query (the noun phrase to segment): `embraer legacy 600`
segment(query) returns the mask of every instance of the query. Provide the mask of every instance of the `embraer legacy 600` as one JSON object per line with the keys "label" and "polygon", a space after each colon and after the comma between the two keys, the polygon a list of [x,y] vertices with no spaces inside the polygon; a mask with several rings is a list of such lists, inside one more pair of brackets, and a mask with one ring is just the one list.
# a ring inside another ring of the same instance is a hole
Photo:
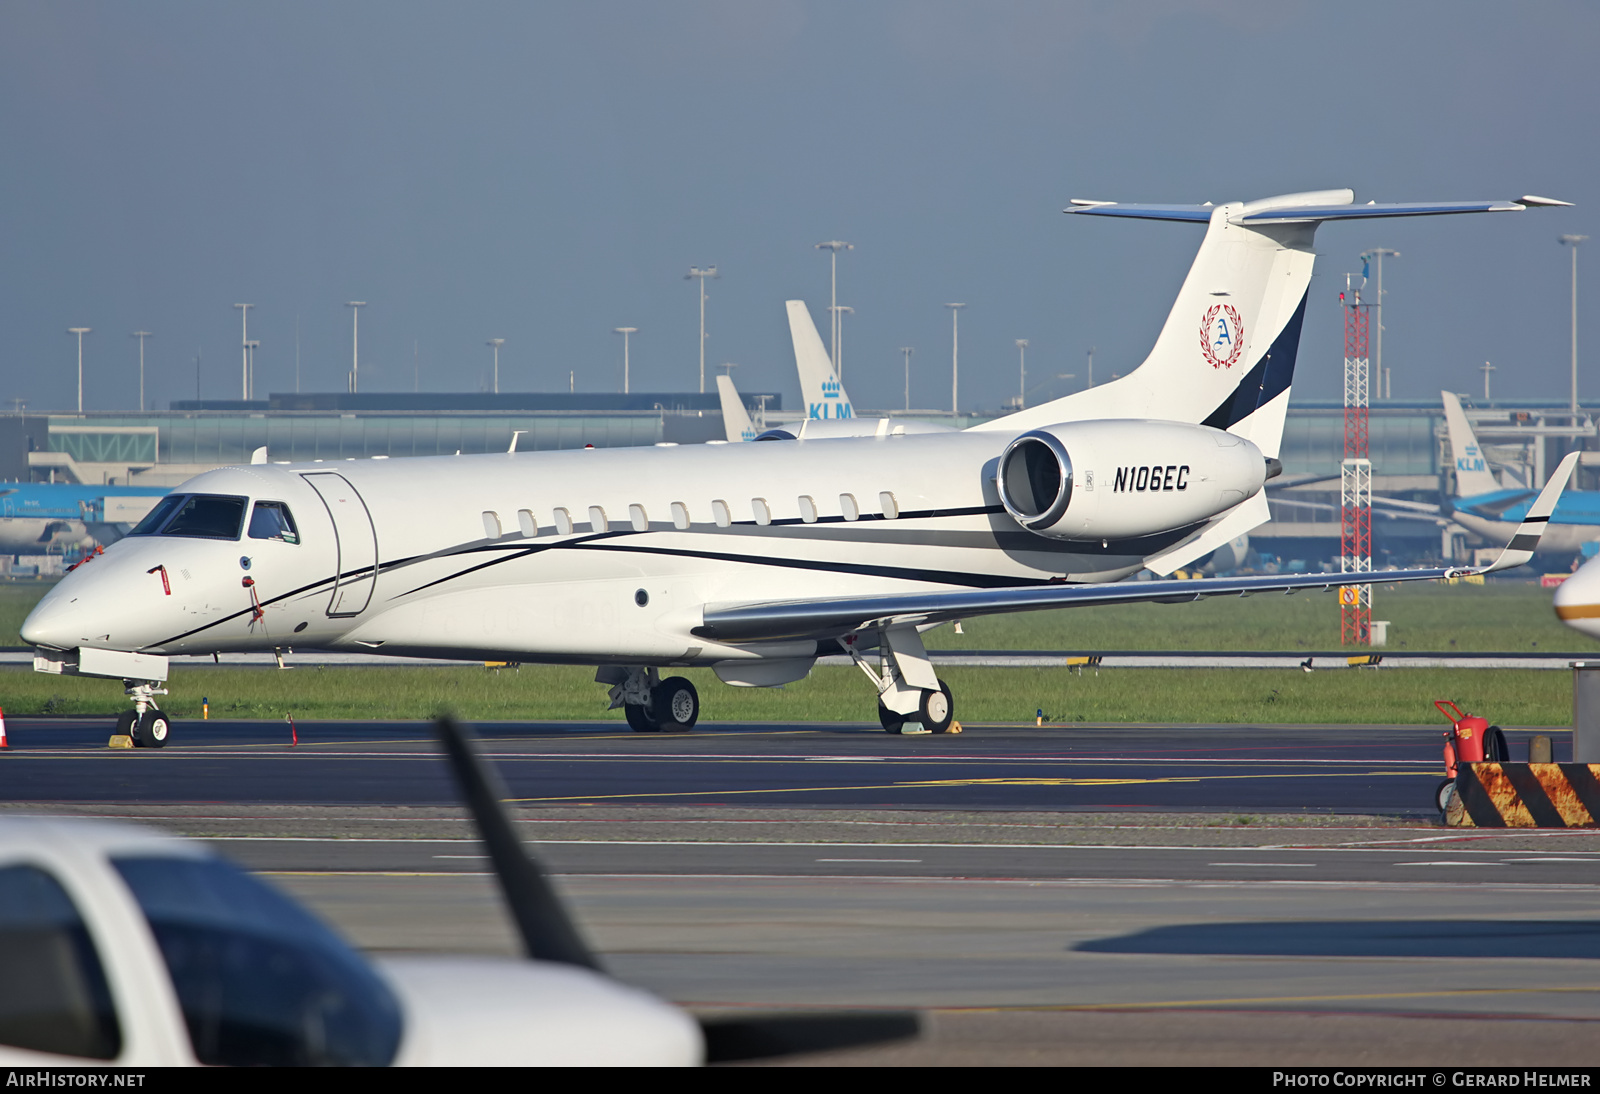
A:
{"label": "embraer legacy 600", "polygon": [[[672,666],[707,666],[732,686],[776,686],[805,677],[820,652],[846,651],[875,685],[881,724],[892,733],[948,730],[954,705],[927,658],[919,632],[943,622],[990,613],[1435,578],[1465,571],[1445,569],[1117,583],[1145,567],[1167,575],[1267,520],[1263,483],[1275,471],[1313,262],[1313,232],[1325,220],[1520,210],[1551,200],[1355,205],[1348,189],[1199,207],[1073,202],[1074,214],[1204,224],[1203,243],[1148,359],[1127,377],[963,431],[913,433],[885,418],[857,436],[779,439],[749,444],[546,452],[233,467],[205,473],[179,488],[125,539],[66,576],[22,627],[40,670],[122,678],[135,706],[119,722],[142,745],[163,744],[170,724],[155,705],[171,656],[288,648],[375,651],[397,655],[599,665],[596,677],[635,730],[687,729],[697,721],[700,699],[686,678],[661,675]],[[1493,570],[1522,562],[1570,468],[1565,464]]]}

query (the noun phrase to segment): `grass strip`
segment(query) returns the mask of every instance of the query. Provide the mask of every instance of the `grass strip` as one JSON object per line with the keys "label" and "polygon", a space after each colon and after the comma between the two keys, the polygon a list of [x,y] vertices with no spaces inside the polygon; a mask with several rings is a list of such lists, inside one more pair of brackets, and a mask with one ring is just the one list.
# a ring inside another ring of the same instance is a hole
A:
{"label": "grass strip", "polygon": [[[1370,670],[1124,669],[1079,672],[1062,668],[951,667],[942,673],[955,694],[958,720],[1031,724],[1040,709],[1054,722],[1087,722],[1436,724],[1444,726],[1431,700],[1446,697],[1496,723],[1523,726],[1571,725],[1571,681],[1568,673],[1520,669],[1477,672],[1431,668]],[[214,718],[421,719],[443,709],[479,721],[621,719],[620,711],[606,712],[603,687],[594,683],[592,668],[529,665],[499,670],[468,667],[360,667],[268,669],[175,668],[162,707],[178,719],[198,718],[204,696]],[[704,721],[871,722],[876,714],[870,684],[852,667],[823,666],[805,680],[780,689],[733,688],[720,683],[709,670],[678,670],[699,688]],[[55,714],[112,716],[126,705],[119,682],[13,671],[0,674],[0,705],[8,715]]]}

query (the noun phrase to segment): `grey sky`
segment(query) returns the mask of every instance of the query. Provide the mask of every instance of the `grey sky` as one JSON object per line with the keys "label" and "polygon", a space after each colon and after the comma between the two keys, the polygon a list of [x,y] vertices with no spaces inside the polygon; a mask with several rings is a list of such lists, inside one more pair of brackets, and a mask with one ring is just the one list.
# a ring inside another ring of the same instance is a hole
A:
{"label": "grey sky", "polygon": [[1593,349],[1584,394],[1600,397],[1600,329],[1587,308],[1600,277],[1600,6],[1583,3],[940,3],[922,0],[839,3],[96,3],[3,1],[0,16],[0,399],[25,398],[32,409],[71,407],[75,394],[73,326],[84,324],[90,410],[129,407],[136,399],[136,328],[147,328],[151,402],[194,396],[194,352],[203,346],[205,396],[238,397],[238,301],[252,301],[259,392],[292,389],[297,315],[305,390],[342,390],[350,357],[348,299],[362,299],[363,390],[411,390],[416,344],[423,390],[478,390],[487,382],[490,337],[502,337],[502,388],[525,389],[619,389],[622,325],[632,325],[635,389],[692,389],[696,380],[696,299],[689,266],[719,264],[708,307],[708,364],[733,360],[741,388],[796,391],[782,300],[805,297],[826,336],[827,260],[812,244],[837,237],[858,245],[840,259],[847,383],[858,406],[900,405],[902,345],[913,345],[913,404],[948,405],[951,300],[962,300],[963,406],[997,406],[1016,391],[1016,338],[1028,338],[1031,376],[1084,372],[1084,349],[1097,344],[1096,378],[1136,365],[1151,343],[1200,236],[1193,226],[1075,221],[1059,213],[1070,197],[1170,202],[1245,199],[1298,189],[1353,186],[1359,201],[1552,196],[1580,203],[1576,210],[1325,228],[1295,390],[1302,396],[1339,396],[1338,288],[1364,247],[1392,246],[1384,353],[1402,398],[1482,389],[1478,365],[1495,362],[1497,391],[1565,397],[1569,266],[1559,233],[1597,235],[1580,259],[1580,322]]}

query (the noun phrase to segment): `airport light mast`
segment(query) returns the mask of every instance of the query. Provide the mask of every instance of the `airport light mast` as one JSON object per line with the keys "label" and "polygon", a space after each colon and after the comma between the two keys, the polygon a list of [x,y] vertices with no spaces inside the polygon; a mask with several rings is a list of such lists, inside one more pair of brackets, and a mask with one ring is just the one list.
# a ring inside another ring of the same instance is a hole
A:
{"label": "airport light mast", "polygon": [[139,340],[139,409],[142,413],[145,409],[145,377],[144,344],[147,337],[151,336],[152,332],[138,330],[129,335]]}
{"label": "airport light mast", "polygon": [[623,393],[628,395],[630,382],[629,340],[632,333],[638,332],[636,327],[629,326],[613,328],[614,332],[622,334],[624,338],[624,376]]}
{"label": "airport light mast", "polygon": [[249,303],[236,303],[232,306],[241,310],[242,326],[241,340],[242,356],[241,389],[241,399],[249,400],[249,379],[248,312],[254,305]]}
{"label": "airport light mast", "polygon": [[493,362],[492,389],[493,393],[498,394],[498,351],[500,347],[504,343],[505,339],[501,338],[491,338],[485,343],[493,349]]}
{"label": "airport light mast", "polygon": [[705,344],[706,340],[705,323],[705,278],[719,278],[717,266],[711,266],[704,269],[692,267],[684,279],[697,279],[699,283],[699,316],[700,320],[699,341],[699,392],[705,393]]}
{"label": "airport light mast", "polygon": [[1017,405],[1019,410],[1025,409],[1026,385],[1025,352],[1029,344],[1029,339],[1016,339],[1015,343],[1019,350],[1019,394]]}
{"label": "airport light mast", "polygon": [[905,346],[900,348],[904,358],[905,380],[905,409],[908,413],[910,409],[909,390],[909,367],[911,357],[914,351],[914,347]]}
{"label": "airport light mast", "polygon": [[[1347,274],[1347,290],[1339,295],[1345,313],[1344,392],[1344,456],[1341,466],[1341,573],[1371,571],[1371,466],[1369,444],[1369,370],[1368,343],[1371,305],[1362,301],[1361,287]],[[1340,644],[1371,646],[1371,585],[1340,587]]]}
{"label": "airport light mast", "polygon": [[259,340],[250,340],[245,343],[245,348],[247,356],[247,371],[246,399],[253,399],[254,391],[254,353],[259,344]]}
{"label": "airport light mast", "polygon": [[359,342],[359,308],[365,306],[367,302],[361,301],[348,301],[345,306],[352,308],[353,323],[352,368],[349,379],[349,390],[352,394],[358,392],[358,380],[359,358],[358,348]]}
{"label": "airport light mast", "polygon": [[81,415],[84,409],[83,388],[83,371],[82,338],[85,333],[89,333],[93,328],[82,327],[68,328],[68,332],[77,335],[78,364],[77,369],[77,412]]}
{"label": "airport light mast", "polygon": [[1559,243],[1570,247],[1572,252],[1571,277],[1571,383],[1570,406],[1575,426],[1578,410],[1577,315],[1577,257],[1579,245],[1590,237],[1583,235],[1569,235],[1559,236]]}
{"label": "airport light mast", "polygon": [[850,306],[835,305],[832,309],[834,317],[833,321],[836,339],[833,365],[836,379],[842,383],[842,315],[847,313],[853,315],[855,310]]}
{"label": "airport light mast", "polygon": [[958,412],[958,381],[959,377],[958,362],[958,321],[959,309],[966,307],[966,303],[947,303],[942,305],[952,310],[952,417],[956,417]]}
{"label": "airport light mast", "polygon": [[1374,316],[1372,324],[1372,359],[1373,371],[1377,379],[1379,393],[1381,398],[1393,398],[1391,372],[1383,366],[1382,358],[1384,291],[1383,286],[1383,256],[1401,257],[1401,252],[1380,247],[1369,250],[1361,255],[1363,260],[1376,259],[1375,294],[1373,308]]}
{"label": "airport light mast", "polygon": [[836,377],[842,382],[839,346],[841,332],[837,296],[837,256],[839,251],[853,249],[854,245],[846,241],[834,240],[815,244],[816,249],[830,251],[831,282],[830,311],[832,322],[830,337],[830,355]]}

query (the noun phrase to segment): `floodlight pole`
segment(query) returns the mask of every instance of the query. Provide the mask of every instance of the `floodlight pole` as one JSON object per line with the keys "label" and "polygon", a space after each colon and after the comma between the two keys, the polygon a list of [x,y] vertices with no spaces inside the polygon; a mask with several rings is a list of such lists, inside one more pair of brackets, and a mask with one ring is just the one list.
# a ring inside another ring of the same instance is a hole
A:
{"label": "floodlight pole", "polygon": [[1561,235],[1558,241],[1563,245],[1570,246],[1572,254],[1571,277],[1571,383],[1570,408],[1575,424],[1578,411],[1577,303],[1577,261],[1579,245],[1590,237],[1583,235]]}
{"label": "floodlight pole", "polygon": [[246,399],[253,399],[254,389],[253,379],[254,373],[254,367],[253,358],[255,350],[259,345],[259,340],[250,340],[245,343],[247,358],[247,376]]}
{"label": "floodlight pole", "polygon": [[78,328],[69,328],[68,332],[77,335],[78,351],[77,411],[81,416],[84,406],[82,339],[83,334],[91,332],[92,328],[80,327]]}
{"label": "floodlight pole", "polygon": [[834,331],[836,337],[833,362],[835,377],[842,385],[842,315],[846,313],[854,315],[854,308],[835,304],[832,309],[834,320]]}
{"label": "floodlight pole", "polygon": [[904,357],[905,381],[905,410],[909,411],[910,407],[909,392],[909,367],[911,356],[915,348],[907,346],[908,347],[901,347],[901,351]]}
{"label": "floodlight pole", "polygon": [[841,331],[837,302],[837,256],[839,251],[853,249],[854,244],[836,240],[816,244],[814,248],[830,251],[831,282],[830,311],[832,322],[830,337],[830,355],[836,378],[841,380],[839,344]]}
{"label": "floodlight pole", "polygon": [[968,306],[964,303],[947,303],[943,305],[952,311],[952,418],[956,417],[958,413],[958,393],[959,367],[958,349],[959,345],[958,330],[958,319],[959,309]]}
{"label": "floodlight pole", "polygon": [[249,374],[248,323],[248,310],[255,305],[247,303],[237,303],[232,306],[241,310],[242,326],[241,336],[242,358],[241,389],[241,399],[248,399]]}
{"label": "floodlight pole", "polygon": [[145,409],[145,379],[144,342],[147,337],[151,336],[151,332],[140,330],[131,333],[131,337],[139,338],[139,409],[142,413]]}
{"label": "floodlight pole", "polygon": [[359,370],[359,355],[358,351],[359,339],[359,308],[367,304],[363,301],[348,301],[345,306],[352,308],[353,323],[352,368],[349,380],[349,390],[352,394],[358,392]]}
{"label": "floodlight pole", "polygon": [[1026,390],[1025,351],[1029,344],[1029,339],[1016,339],[1015,343],[1019,350],[1019,389],[1018,410],[1024,409]]}
{"label": "floodlight pole", "polygon": [[684,279],[697,279],[699,283],[699,309],[700,321],[699,344],[699,392],[705,393],[705,307],[706,295],[704,282],[706,278],[719,278],[716,265],[704,269],[692,267]]}
{"label": "floodlight pole", "polygon": [[493,393],[498,394],[498,351],[500,346],[504,344],[505,339],[501,338],[490,338],[486,344],[493,348],[493,370],[492,389]]}
{"label": "floodlight pole", "polygon": [[614,332],[622,334],[624,338],[624,382],[623,393],[628,395],[630,387],[629,341],[631,334],[637,332],[638,328],[629,326],[614,328]]}
{"label": "floodlight pole", "polygon": [[1360,257],[1376,259],[1376,289],[1373,310],[1377,312],[1371,325],[1373,330],[1373,352],[1372,369],[1377,378],[1380,395],[1384,398],[1392,398],[1392,382],[1382,364],[1383,309],[1384,305],[1383,274],[1383,256],[1402,257],[1399,251],[1379,247],[1366,252]]}

